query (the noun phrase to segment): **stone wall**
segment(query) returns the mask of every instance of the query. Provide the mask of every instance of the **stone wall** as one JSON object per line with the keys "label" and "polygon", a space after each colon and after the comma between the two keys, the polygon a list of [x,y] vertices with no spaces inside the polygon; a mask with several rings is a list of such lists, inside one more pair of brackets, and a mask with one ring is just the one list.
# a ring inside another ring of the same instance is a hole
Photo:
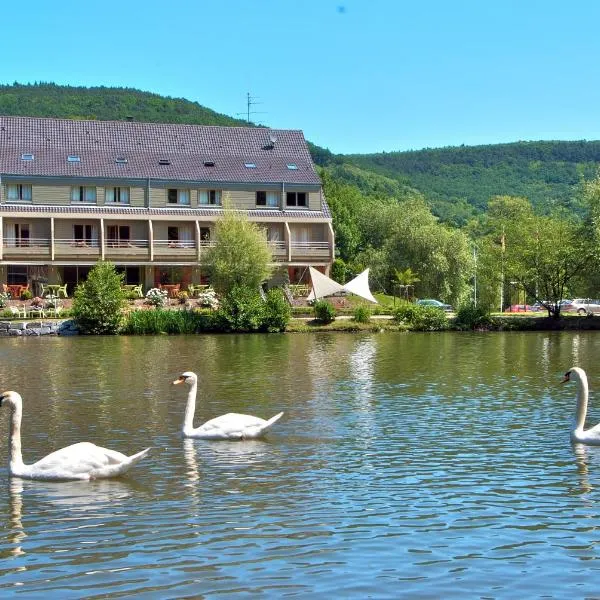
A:
{"label": "stone wall", "polygon": [[53,335],[59,335],[63,336],[70,335],[76,335],[79,333],[74,321],[70,319],[61,321],[54,320],[50,321],[44,320],[20,321],[0,321],[0,337],[13,336],[30,336]]}

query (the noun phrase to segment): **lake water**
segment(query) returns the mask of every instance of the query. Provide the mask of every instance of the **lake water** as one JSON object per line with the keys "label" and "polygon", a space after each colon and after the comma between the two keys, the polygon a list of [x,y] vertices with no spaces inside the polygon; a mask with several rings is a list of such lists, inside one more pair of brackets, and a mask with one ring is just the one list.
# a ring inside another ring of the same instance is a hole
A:
{"label": "lake water", "polygon": [[[153,453],[125,478],[87,483],[47,483],[7,478],[7,443],[0,445],[0,596],[76,598],[135,597],[461,598],[586,597],[600,595],[600,448],[573,447],[568,440],[576,387],[559,385],[562,374],[574,364],[587,369],[593,397],[589,421],[600,421],[593,391],[600,389],[600,348],[598,333],[551,333],[332,334],[230,336],[0,339],[0,388],[18,390],[24,398],[23,443],[26,463],[69,443],[87,440],[129,453],[152,445]],[[201,377],[196,424],[227,411],[247,412],[266,418],[282,410],[286,412],[265,441],[236,442],[183,441],[179,435],[188,387],[169,385],[183,370],[195,370]],[[6,440],[9,414],[0,411],[0,435]]]}

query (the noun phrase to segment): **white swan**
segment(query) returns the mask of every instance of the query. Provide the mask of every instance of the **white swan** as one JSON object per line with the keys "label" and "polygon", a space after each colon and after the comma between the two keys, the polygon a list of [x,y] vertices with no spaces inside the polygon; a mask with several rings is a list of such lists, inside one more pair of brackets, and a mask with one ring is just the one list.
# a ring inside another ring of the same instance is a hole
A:
{"label": "white swan", "polygon": [[216,440],[237,440],[254,439],[263,435],[284,413],[282,411],[270,419],[266,420],[250,415],[230,413],[211,419],[199,427],[194,429],[193,422],[195,410],[197,390],[197,375],[189,371],[181,374],[172,384],[176,385],[184,382],[190,386],[182,431],[183,437]]}
{"label": "white swan", "polygon": [[119,452],[100,447],[88,442],[77,443],[53,452],[30,466],[25,464],[22,457],[21,442],[22,398],[16,391],[5,391],[0,396],[0,406],[6,405],[11,409],[9,439],[9,471],[12,476],[29,479],[52,480],[88,480],[118,476],[125,472],[143,458],[149,452],[149,448],[131,456],[127,456]]}
{"label": "white swan", "polygon": [[588,403],[588,382],[586,374],[582,368],[577,367],[573,367],[565,373],[562,383],[566,383],[572,380],[576,381],[578,385],[576,398],[577,402],[575,420],[575,426],[571,433],[571,441],[589,445],[600,445],[600,424],[586,430],[584,429]]}

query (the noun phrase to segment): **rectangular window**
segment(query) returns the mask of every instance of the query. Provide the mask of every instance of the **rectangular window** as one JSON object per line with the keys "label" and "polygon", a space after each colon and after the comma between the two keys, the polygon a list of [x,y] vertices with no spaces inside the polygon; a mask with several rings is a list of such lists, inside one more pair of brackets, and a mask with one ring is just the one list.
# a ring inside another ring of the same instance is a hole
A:
{"label": "rectangular window", "polygon": [[167,203],[171,204],[190,205],[190,194],[189,190],[177,189],[167,189]]}
{"label": "rectangular window", "polygon": [[201,241],[206,241],[206,242],[210,240],[210,228],[208,227],[200,227],[200,237]]}
{"label": "rectangular window", "polygon": [[76,244],[85,245],[91,245],[93,237],[92,238],[93,230],[92,225],[88,224],[84,225],[80,224],[74,224],[73,227],[73,237]]}
{"label": "rectangular window", "polygon": [[271,191],[256,191],[256,205],[259,206],[275,207],[275,208],[279,207],[279,193]]}
{"label": "rectangular window", "polygon": [[73,186],[71,189],[71,201],[75,202],[96,203],[96,187],[90,186]]}
{"label": "rectangular window", "polygon": [[129,245],[130,237],[130,227],[127,225],[111,225],[107,227],[107,245],[110,247],[126,247]]}
{"label": "rectangular window", "polygon": [[32,201],[32,186],[29,184],[7,184],[7,199],[10,201]]}
{"label": "rectangular window", "polygon": [[129,200],[130,196],[129,192],[129,188],[123,187],[114,187],[112,188],[106,188],[105,197],[106,203],[112,203],[129,204]]}
{"label": "rectangular window", "polygon": [[221,205],[221,192],[218,190],[199,190],[199,201],[200,205]]}
{"label": "rectangular window", "polygon": [[307,203],[306,192],[287,192],[286,196],[286,200],[287,206],[299,206],[306,207]]}

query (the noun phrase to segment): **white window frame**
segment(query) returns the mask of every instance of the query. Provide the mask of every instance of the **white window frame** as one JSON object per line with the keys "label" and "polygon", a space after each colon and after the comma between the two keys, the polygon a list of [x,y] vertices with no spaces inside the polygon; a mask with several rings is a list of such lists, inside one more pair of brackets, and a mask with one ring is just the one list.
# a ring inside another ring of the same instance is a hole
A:
{"label": "white window frame", "polygon": [[90,203],[95,204],[97,201],[97,191],[95,186],[73,186],[71,189],[71,203]]}
{"label": "white window frame", "polygon": [[[168,206],[178,205],[185,206],[190,206],[191,202],[191,194],[189,189],[172,188],[168,188],[166,202]],[[174,202],[170,201],[171,192],[175,192],[176,196],[176,201]]]}
{"label": "white window frame", "polygon": [[222,197],[221,190],[209,189],[205,189],[203,190],[199,190],[198,194],[199,194],[198,200],[200,206],[220,206]]}
{"label": "white window frame", "polygon": [[32,202],[32,184],[7,184],[7,201],[16,202]]}
{"label": "white window frame", "polygon": [[113,187],[107,187],[105,190],[105,203],[114,204],[130,204],[130,187],[115,186]]}

